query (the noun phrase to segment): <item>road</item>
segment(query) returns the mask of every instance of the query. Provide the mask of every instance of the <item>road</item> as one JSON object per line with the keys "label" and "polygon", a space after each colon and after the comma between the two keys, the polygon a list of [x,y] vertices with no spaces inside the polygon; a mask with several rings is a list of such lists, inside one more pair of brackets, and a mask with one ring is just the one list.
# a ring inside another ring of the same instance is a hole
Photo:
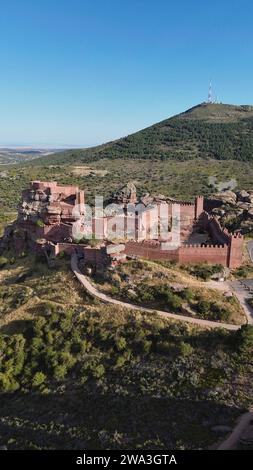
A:
{"label": "road", "polygon": [[190,317],[183,315],[176,314],[143,307],[130,303],[121,301],[113,298],[99,291],[90,281],[85,275],[80,272],[78,265],[78,259],[76,253],[73,253],[71,257],[71,268],[73,272],[79,281],[90,294],[103,302],[118,305],[124,308],[146,312],[151,313],[155,313],[164,318],[177,320],[186,322],[197,325],[202,327],[215,328],[223,328],[229,330],[236,330],[240,329],[240,325],[235,325],[226,323],[222,323]]}
{"label": "road", "polygon": [[253,419],[253,412],[249,410],[249,412],[243,414],[232,432],[228,437],[223,443],[219,445],[218,450],[232,450],[237,448],[237,445],[244,431],[250,426]]}
{"label": "road", "polygon": [[249,240],[247,244],[248,252],[252,263],[253,261],[253,240],[250,240],[250,242]]}

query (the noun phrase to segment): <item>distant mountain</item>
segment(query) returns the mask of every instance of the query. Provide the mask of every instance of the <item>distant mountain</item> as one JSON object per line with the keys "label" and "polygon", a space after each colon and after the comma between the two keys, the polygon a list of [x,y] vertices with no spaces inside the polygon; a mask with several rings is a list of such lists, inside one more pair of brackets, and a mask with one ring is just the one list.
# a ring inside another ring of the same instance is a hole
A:
{"label": "distant mountain", "polygon": [[0,148],[0,164],[5,165],[13,164],[22,163],[29,161],[29,162],[34,159],[45,156],[48,156],[55,153],[58,149],[46,149],[18,147],[14,148]]}
{"label": "distant mountain", "polygon": [[88,162],[105,158],[116,159],[122,158],[139,159],[162,159],[189,160],[197,157],[221,160],[230,160],[253,161],[253,106],[239,106],[223,104],[215,104],[203,103],[190,109],[183,113],[153,125],[145,129],[128,136],[106,144],[86,149],[69,150],[38,159],[33,164],[60,164]]}

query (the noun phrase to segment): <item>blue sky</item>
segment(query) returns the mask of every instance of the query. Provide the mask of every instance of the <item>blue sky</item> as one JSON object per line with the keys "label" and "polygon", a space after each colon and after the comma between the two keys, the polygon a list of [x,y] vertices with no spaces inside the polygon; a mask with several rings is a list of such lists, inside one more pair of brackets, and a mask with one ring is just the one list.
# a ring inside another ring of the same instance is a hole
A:
{"label": "blue sky", "polygon": [[225,103],[253,104],[253,35],[252,20],[253,6],[251,0],[232,1],[224,0],[211,2],[196,0],[104,0],[0,0],[0,145],[51,145],[86,146],[104,142],[131,133],[204,101],[208,91],[208,83],[211,76],[219,100]]}

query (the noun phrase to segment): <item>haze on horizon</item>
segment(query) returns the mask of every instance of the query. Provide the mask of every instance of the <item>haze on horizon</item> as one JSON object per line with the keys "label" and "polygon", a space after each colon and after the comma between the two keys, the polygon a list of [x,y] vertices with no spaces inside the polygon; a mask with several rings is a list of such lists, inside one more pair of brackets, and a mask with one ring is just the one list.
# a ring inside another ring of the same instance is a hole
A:
{"label": "haze on horizon", "polygon": [[61,0],[37,2],[13,0],[2,5],[0,23],[0,56],[1,60],[0,93],[1,112],[0,147],[28,146],[33,147],[86,147],[106,142],[126,135],[181,112],[207,99],[209,79],[213,79],[214,93],[223,103],[252,104],[253,48],[252,16],[253,6],[249,0],[205,3],[199,0],[172,2],[164,0],[129,0],[123,5],[119,1],[87,0]]}

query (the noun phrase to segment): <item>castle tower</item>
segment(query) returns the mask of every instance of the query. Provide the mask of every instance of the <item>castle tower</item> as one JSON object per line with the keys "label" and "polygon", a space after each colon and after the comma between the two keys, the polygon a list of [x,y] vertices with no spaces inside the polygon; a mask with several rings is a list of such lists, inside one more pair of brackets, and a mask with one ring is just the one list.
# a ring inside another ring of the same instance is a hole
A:
{"label": "castle tower", "polygon": [[230,242],[228,252],[228,267],[232,269],[234,269],[240,266],[241,266],[242,262],[243,248],[243,243],[244,239],[242,234],[238,233],[239,234],[232,234],[230,237]]}
{"label": "castle tower", "polygon": [[202,196],[197,196],[195,199],[195,219],[197,220],[204,210],[204,197]]}

